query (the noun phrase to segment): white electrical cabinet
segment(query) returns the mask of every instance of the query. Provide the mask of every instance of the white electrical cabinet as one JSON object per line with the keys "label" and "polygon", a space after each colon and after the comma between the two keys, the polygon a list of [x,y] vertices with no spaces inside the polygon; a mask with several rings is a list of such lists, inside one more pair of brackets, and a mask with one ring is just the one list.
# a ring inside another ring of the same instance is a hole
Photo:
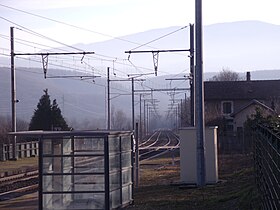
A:
{"label": "white electrical cabinet", "polygon": [[[180,174],[181,182],[185,184],[197,184],[197,150],[196,127],[184,127],[179,130],[180,140],[180,167],[181,169]],[[205,130],[205,159],[206,179],[206,184],[214,184],[218,182],[218,167],[217,144],[217,127],[206,127]]]}

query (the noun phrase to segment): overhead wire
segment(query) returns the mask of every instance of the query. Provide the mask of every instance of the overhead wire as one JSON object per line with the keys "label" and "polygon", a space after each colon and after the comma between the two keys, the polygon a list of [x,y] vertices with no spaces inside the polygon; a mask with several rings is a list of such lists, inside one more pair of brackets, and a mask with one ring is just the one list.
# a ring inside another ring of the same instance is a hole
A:
{"label": "overhead wire", "polygon": [[36,14],[22,10],[2,4],[0,4],[0,6],[11,9],[12,10],[18,11],[29,15],[41,18],[47,20],[64,25],[75,28],[81,30],[93,33],[104,36],[110,38],[116,39],[122,41],[137,45],[141,45],[139,43],[131,41],[118,37],[117,37],[103,33],[95,31],[81,27],[71,24],[61,21],[50,18]]}
{"label": "overhead wire", "polygon": [[159,40],[175,33],[184,29],[188,27],[189,26],[184,26],[176,30],[164,35],[159,37],[144,44],[141,44],[141,45],[130,50],[131,51],[132,51],[139,48],[143,46],[145,46],[149,44]]}
{"label": "overhead wire", "polygon": [[[71,46],[61,42],[48,37],[33,31],[23,26],[16,23],[5,18],[0,16],[0,19],[2,19],[6,21],[16,25],[17,26],[21,28],[15,28],[25,32],[29,33],[33,35],[35,35],[39,37],[44,38],[46,39],[62,45],[76,50],[82,51],[84,50],[74,47]],[[95,54],[98,56],[109,58],[113,58],[116,59],[116,57],[113,57],[100,54]],[[141,68],[143,69],[147,69],[151,70],[149,68],[141,67],[137,67],[137,69]],[[122,64],[122,63],[115,61],[116,63],[121,64]],[[133,67],[136,67],[134,64]],[[89,56],[87,57],[91,57],[93,56]],[[23,44],[22,42],[21,44]],[[66,51],[65,49],[64,51]],[[105,60],[104,58],[103,60]],[[108,61],[107,59],[106,61]],[[111,59],[110,61],[112,61]]]}
{"label": "overhead wire", "polygon": [[[0,16],[0,18],[4,19],[4,20],[14,24],[22,28],[18,29],[37,36],[49,40],[50,40],[56,43],[58,43],[64,46],[69,47],[76,50],[79,50],[84,51],[80,49],[66,44],[48,37],[45,36],[31,30],[14,22]],[[140,69],[152,70],[150,68],[138,67],[135,65],[130,61],[131,66],[132,66],[138,71],[142,73],[143,73]],[[163,36],[156,39],[152,41],[151,42],[155,41],[167,36],[185,28],[186,26]],[[114,57],[108,56],[100,54],[96,54],[99,56],[110,58],[117,59]],[[147,45],[147,43],[143,45],[141,46]],[[119,64],[121,64],[116,61],[115,62]],[[34,46],[29,46],[31,47],[33,47]],[[36,44],[38,43],[33,43]],[[21,44],[23,44],[22,42]],[[30,45],[26,45],[28,46]]]}
{"label": "overhead wire", "polygon": [[[73,47],[58,41],[57,41],[45,36],[40,36],[41,35],[37,33],[24,27],[23,27],[28,33],[39,36],[39,37],[45,38],[47,39],[63,45],[69,47],[73,49],[79,50],[81,50],[77,48],[73,48]],[[174,33],[187,27],[188,26],[185,26],[175,31],[171,32],[168,34],[162,36],[147,43],[141,45],[132,49],[136,49],[143,46],[147,46],[149,44],[158,40]],[[23,26],[21,26],[19,25],[2,17],[0,17],[1,18],[5,20],[21,27]],[[52,19],[46,18],[46,19],[54,21],[60,23],[64,24],[63,22],[54,20]],[[100,56],[104,56],[102,57],[112,58],[112,57],[99,54],[97,55]],[[69,24],[65,24],[72,27],[75,27],[81,29],[80,27],[76,27],[76,26]],[[135,68],[138,70],[136,71],[142,72],[142,71],[138,69],[143,67]],[[134,64],[130,66],[137,67]],[[151,70],[150,68],[146,68],[144,69],[148,70],[146,69]],[[6,6],[1,4],[0,4],[0,6]],[[113,37],[109,36],[112,38],[116,38],[117,37]],[[11,8],[16,10],[18,9],[13,8]],[[45,18],[41,16],[39,16],[42,18]],[[94,31],[88,30],[89,31],[93,32]],[[128,40],[124,40],[122,41],[126,41]],[[134,44],[138,44],[138,45],[140,44],[136,43]],[[29,13],[32,15],[34,14]],[[25,12],[23,11],[21,11],[21,12]],[[27,11],[26,13],[28,13]],[[121,38],[120,40],[122,40]]]}
{"label": "overhead wire", "polygon": [[[50,18],[44,16],[29,12],[19,9],[9,6],[2,4],[0,4],[0,6],[13,10],[23,13],[43,19],[47,20],[64,25],[75,28],[81,30],[94,33],[111,38],[127,42],[134,44],[139,45],[138,47],[132,49],[136,49],[142,46],[145,46],[151,43],[168,36],[175,33],[188,27],[189,26],[184,26],[174,31],[160,37],[148,42],[149,43],[142,44],[128,40],[118,37],[95,31],[78,26],[61,21]],[[149,47],[154,48],[154,47],[149,46]]]}

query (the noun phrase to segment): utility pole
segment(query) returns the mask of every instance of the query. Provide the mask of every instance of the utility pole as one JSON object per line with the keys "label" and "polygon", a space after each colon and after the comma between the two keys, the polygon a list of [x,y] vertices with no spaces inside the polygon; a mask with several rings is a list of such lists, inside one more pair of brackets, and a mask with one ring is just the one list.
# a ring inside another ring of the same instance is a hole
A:
{"label": "utility pole", "polygon": [[147,106],[147,112],[148,110],[147,115],[147,131],[149,135],[150,133],[150,128],[151,114],[151,107],[149,106]]}
{"label": "utility pole", "polygon": [[189,82],[190,82],[190,110],[191,122],[191,126],[195,127],[195,64],[194,47],[194,24],[190,24],[190,68],[191,78]]}
{"label": "utility pole", "polygon": [[135,142],[136,140],[135,145],[135,187],[138,188],[139,186],[139,173],[140,169],[139,166],[140,168],[139,159],[139,130],[138,123],[136,123],[135,138]]}
{"label": "utility pole", "polygon": [[148,112],[147,111],[148,107],[146,103],[146,100],[144,100],[144,122],[145,136],[147,136],[148,132],[148,128],[147,130],[148,126]]}
{"label": "utility pole", "polygon": [[[16,132],[16,101],[17,103],[16,96],[16,83],[15,72],[14,53],[14,27],[10,27],[10,31],[11,57],[11,95],[12,113],[12,132]],[[13,158],[15,161],[17,158],[16,139],[16,135],[15,135],[11,138],[13,138],[12,142],[12,146]],[[10,143],[8,147],[9,149],[10,152]]]}
{"label": "utility pole", "polygon": [[132,130],[135,130],[135,115],[134,117],[135,114],[134,107],[135,109],[134,104],[134,77],[131,78],[132,86]]}
{"label": "utility pole", "polygon": [[142,126],[142,94],[140,94],[140,108],[139,113],[140,111],[140,117],[139,122],[140,120],[140,125],[139,132],[140,130],[139,134],[140,132],[139,138],[142,142],[142,136],[143,138],[142,131],[143,133]]}
{"label": "utility pole", "polygon": [[107,129],[110,130],[111,128],[110,121],[111,123],[110,112],[110,77],[109,73],[110,69],[111,68],[107,67],[107,116],[108,114],[107,118],[108,120],[107,125]]}
{"label": "utility pole", "polygon": [[197,145],[197,186],[205,186],[205,179],[206,175],[205,170],[205,151],[204,147],[205,139],[205,135],[204,112],[204,95],[203,72],[203,61],[202,30],[202,0],[196,0],[195,7],[195,21],[196,29],[195,27],[196,41],[196,55],[195,84],[195,91],[196,97],[195,95],[196,107],[196,123]]}

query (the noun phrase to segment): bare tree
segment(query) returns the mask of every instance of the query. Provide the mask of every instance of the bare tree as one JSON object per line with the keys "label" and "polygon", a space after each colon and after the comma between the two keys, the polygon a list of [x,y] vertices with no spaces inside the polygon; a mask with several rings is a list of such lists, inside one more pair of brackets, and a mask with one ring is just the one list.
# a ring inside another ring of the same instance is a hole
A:
{"label": "bare tree", "polygon": [[[11,116],[0,116],[0,143],[8,143],[9,136],[8,133],[11,132],[12,128]],[[17,119],[17,131],[24,131],[28,130],[28,122],[25,121],[20,119]],[[19,142],[21,141],[20,139]]]}
{"label": "bare tree", "polygon": [[122,130],[129,129],[129,121],[125,113],[121,110],[115,110],[114,106],[113,108],[112,106],[112,112],[111,110],[112,115],[112,119],[111,117],[112,123],[112,129]]}
{"label": "bare tree", "polygon": [[218,74],[209,79],[209,81],[239,81],[244,79],[238,74],[238,73],[231,70],[227,68],[223,68],[222,72],[221,72]]}

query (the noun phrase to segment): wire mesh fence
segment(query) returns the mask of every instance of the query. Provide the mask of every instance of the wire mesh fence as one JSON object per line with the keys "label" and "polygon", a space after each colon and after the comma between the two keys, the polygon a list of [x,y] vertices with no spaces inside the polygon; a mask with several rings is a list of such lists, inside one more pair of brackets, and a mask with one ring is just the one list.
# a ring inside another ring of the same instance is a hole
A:
{"label": "wire mesh fence", "polygon": [[262,200],[263,209],[280,209],[280,135],[272,131],[267,128],[262,126],[258,126],[255,132],[254,139],[254,154],[255,172],[256,182],[260,196],[261,196]]}

